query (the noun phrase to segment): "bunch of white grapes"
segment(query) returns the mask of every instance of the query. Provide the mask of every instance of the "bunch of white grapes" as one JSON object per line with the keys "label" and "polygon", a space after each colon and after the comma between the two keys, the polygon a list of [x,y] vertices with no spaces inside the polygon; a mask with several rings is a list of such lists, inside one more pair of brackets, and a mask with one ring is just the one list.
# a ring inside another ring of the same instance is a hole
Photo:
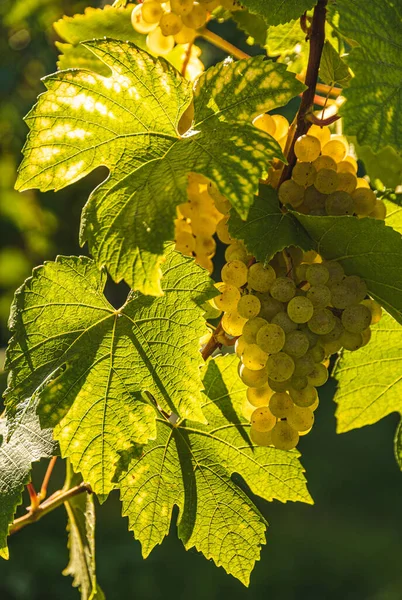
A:
{"label": "bunch of white grapes", "polygon": [[135,30],[140,33],[147,34],[146,42],[150,51],[157,55],[166,54],[172,50],[175,44],[187,44],[193,42],[197,34],[197,30],[204,26],[213,10],[219,6],[234,11],[243,8],[238,0],[172,0],[168,2],[156,0],[145,0],[137,5],[132,12],[132,24]]}
{"label": "bunch of white grapes", "polygon": [[314,422],[314,412],[318,405],[317,387],[324,385],[328,378],[329,357],[343,348],[354,351],[367,344],[371,336],[370,325],[378,322],[381,317],[381,307],[368,296],[365,282],[358,276],[346,276],[340,262],[324,261],[314,251],[304,254],[298,248],[291,248],[276,255],[269,264],[254,262],[241,242],[233,240],[226,250],[227,261],[221,272],[221,282],[216,285],[220,293],[213,301],[215,307],[224,312],[221,323],[226,335],[236,338],[235,350],[239,358],[239,376],[248,389],[243,408],[244,416],[251,421],[251,438],[254,443],[264,446],[272,445],[279,449],[290,450],[296,446],[300,436],[309,432]]}
{"label": "bunch of white grapes", "polygon": [[175,248],[183,254],[195,257],[195,262],[212,273],[213,269],[213,263],[212,259],[215,254],[216,244],[214,237],[215,233],[223,243],[227,244],[231,242],[227,225],[230,203],[217,189],[210,181],[201,175],[191,172],[188,177],[187,195],[188,201],[177,206],[177,218],[175,222]]}
{"label": "bunch of white grapes", "polygon": [[[353,215],[360,217],[371,217],[383,220],[386,216],[386,207],[383,201],[378,200],[365,179],[357,176],[357,162],[349,152],[349,145],[346,139],[340,135],[332,135],[329,128],[312,125],[307,134],[300,137],[296,140],[294,149],[297,160],[292,172],[292,178],[283,182],[278,189],[279,198],[284,205],[289,205],[301,213],[321,216],[328,215],[332,216]],[[270,134],[275,123],[275,116],[266,115],[260,115],[260,127]],[[268,181],[274,187],[278,186],[281,171],[278,164],[278,169],[271,169]]]}

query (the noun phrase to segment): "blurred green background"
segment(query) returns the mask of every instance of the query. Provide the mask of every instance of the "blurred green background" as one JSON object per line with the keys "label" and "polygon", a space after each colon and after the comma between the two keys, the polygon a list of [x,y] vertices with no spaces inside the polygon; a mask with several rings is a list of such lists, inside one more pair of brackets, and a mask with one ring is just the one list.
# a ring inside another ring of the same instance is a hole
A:
{"label": "blurred green background", "polygon": [[[97,542],[98,577],[108,600],[136,599],[141,600],[200,600],[207,599],[256,600],[262,598],[280,600],[402,600],[402,478],[393,455],[392,440],[398,418],[392,415],[377,425],[340,436],[336,436],[333,398],[335,383],[330,381],[323,390],[315,428],[300,444],[314,505],[268,503],[256,498],[256,502],[270,524],[266,546],[252,576],[250,589],[246,589],[195,551],[185,552],[173,526],[169,537],[146,561],[142,560],[139,544],[127,530],[127,520],[121,518],[118,496],[114,494],[98,511]],[[50,0],[1,0],[0,71],[0,348],[4,348],[8,339],[6,323],[13,292],[31,272],[32,267],[59,254],[82,254],[77,241],[80,211],[90,192],[105,175],[99,170],[69,189],[54,193],[26,192],[20,195],[12,189],[27,129],[22,119],[43,89],[40,77],[55,70],[57,55],[53,43],[56,38],[51,23],[64,14],[80,13],[87,5],[102,6],[101,2]],[[70,579],[60,575],[68,560],[65,529],[66,519],[62,508],[21,532],[10,539],[10,562],[0,561],[0,600],[75,600],[80,594],[71,587]],[[213,25],[226,37],[246,49],[244,36],[231,24]],[[223,54],[204,44],[202,60],[207,66],[222,59]],[[63,467],[60,460],[52,482],[52,492],[63,482]],[[35,465],[33,479],[39,485],[46,465]],[[111,287],[110,295],[116,303],[124,291]],[[284,111],[290,118],[295,108],[293,104]]]}

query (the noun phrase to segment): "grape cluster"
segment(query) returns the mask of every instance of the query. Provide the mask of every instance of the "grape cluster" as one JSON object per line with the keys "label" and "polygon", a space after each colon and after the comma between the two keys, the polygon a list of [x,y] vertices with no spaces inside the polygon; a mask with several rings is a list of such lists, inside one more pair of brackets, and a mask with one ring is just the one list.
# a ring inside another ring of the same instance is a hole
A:
{"label": "grape cluster", "polygon": [[[337,216],[346,215],[367,216],[384,220],[386,215],[386,207],[383,201],[377,199],[366,180],[357,176],[357,162],[349,152],[349,144],[343,136],[332,135],[329,128],[312,125],[307,133],[296,140],[294,149],[297,160],[292,172],[292,178],[282,183],[279,187],[278,192],[280,200],[284,205],[290,205],[300,213],[322,216],[326,215]],[[272,129],[275,125],[276,115],[272,116],[267,114],[258,117],[261,129],[274,136]],[[281,164],[277,162],[277,168],[270,169],[268,181],[275,189],[278,185],[281,173]]]}
{"label": "grape cluster", "polygon": [[188,201],[177,206],[177,218],[175,222],[175,234],[176,250],[186,255],[195,256],[195,262],[212,273],[213,269],[212,259],[216,249],[215,234],[223,243],[228,244],[232,241],[229,235],[227,226],[228,212],[231,206],[229,202],[207,178],[195,173],[190,173],[188,177],[187,195]]}
{"label": "grape cluster", "polygon": [[132,14],[132,24],[135,30],[140,33],[147,34],[146,42],[150,51],[157,55],[166,54],[172,50],[175,44],[185,44],[192,43],[196,36],[196,30],[202,27],[207,21],[209,13],[219,6],[234,11],[243,8],[238,0],[171,0],[167,2],[156,0],[145,0],[134,8]]}
{"label": "grape cluster", "polygon": [[303,254],[298,248],[291,248],[276,255],[270,263],[253,262],[241,242],[233,241],[226,250],[228,260],[221,272],[221,282],[216,285],[220,293],[213,301],[215,307],[224,313],[221,322],[224,332],[236,339],[235,350],[240,360],[239,376],[248,389],[243,408],[244,416],[251,420],[251,438],[255,444],[289,450],[296,446],[300,436],[309,432],[314,422],[314,412],[318,405],[317,388],[327,382],[329,357],[343,348],[354,351],[368,343],[371,334],[370,325],[378,322],[381,316],[381,307],[367,296],[366,283],[359,276],[346,276],[340,262],[324,261],[313,251]]}

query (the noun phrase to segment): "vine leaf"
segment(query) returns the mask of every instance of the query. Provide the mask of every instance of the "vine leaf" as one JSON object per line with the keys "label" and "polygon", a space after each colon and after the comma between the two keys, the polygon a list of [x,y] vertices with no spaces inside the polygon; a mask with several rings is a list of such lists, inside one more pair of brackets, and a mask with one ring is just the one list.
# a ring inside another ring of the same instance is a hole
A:
{"label": "vine leaf", "polygon": [[270,0],[269,2],[266,0],[242,0],[242,4],[252,12],[261,16],[266,20],[269,25],[278,25],[300,17],[304,12],[313,8],[317,0]]}
{"label": "vine leaf", "polygon": [[257,260],[265,263],[269,262],[276,253],[290,246],[297,246],[306,251],[312,249],[313,243],[303,228],[290,212],[283,213],[280,208],[277,192],[271,187],[267,185],[260,185],[259,195],[255,197],[254,202],[249,212],[247,219],[243,221],[232,209],[228,224],[230,234],[236,239],[243,241],[247,249]]}
{"label": "vine leaf", "polygon": [[242,10],[231,13],[231,17],[240,29],[253,39],[254,43],[264,47],[267,39],[267,23],[263,18],[244,9]]}
{"label": "vine leaf", "polygon": [[402,183],[402,155],[397,153],[395,149],[390,146],[386,146],[382,148],[376,154],[369,145],[359,146],[353,136],[351,140],[354,145],[356,154],[363,163],[367,174],[372,182],[380,181],[383,186],[394,189]]}
{"label": "vine leaf", "polygon": [[402,17],[401,4],[390,0],[339,0],[336,7],[339,12],[339,30],[341,34],[357,42],[359,46],[351,51],[348,63],[355,76],[344,94],[347,100],[342,111],[345,123],[345,131],[350,135],[356,135],[359,144],[367,144],[375,151],[386,145],[392,145],[399,151],[402,144],[402,121],[400,107],[402,99],[402,68],[400,58],[402,51],[402,29],[400,25]]}
{"label": "vine leaf", "polygon": [[198,305],[217,294],[207,273],[192,261],[169,248],[164,266],[164,297],[154,298],[132,293],[118,311],[109,304],[103,294],[106,277],[91,260],[84,257],[61,257],[34,270],[33,275],[17,292],[12,309],[11,328],[14,334],[7,351],[6,368],[10,370],[9,388],[6,392],[7,408],[9,412],[25,398],[34,395],[40,399],[38,410],[42,426],[57,426],[54,434],[60,445],[62,455],[69,457],[75,470],[80,472],[98,494],[105,496],[113,487],[111,479],[120,451],[128,448],[134,442],[145,443],[155,435],[155,411],[140,395],[148,391],[163,410],[203,421],[200,366],[204,363],[198,348],[199,338],[206,333],[203,311]]}
{"label": "vine leaf", "polygon": [[237,375],[238,358],[232,354],[209,360],[204,377],[205,395],[203,409],[208,421],[208,426],[182,420],[173,425],[168,420],[158,419],[158,438],[144,448],[136,447],[132,450],[133,459],[120,481],[123,514],[129,518],[129,527],[140,542],[145,558],[168,533],[174,505],[179,507],[178,535],[187,549],[193,547],[247,585],[255,562],[259,557],[261,544],[265,543],[266,522],[256,507],[231,477],[236,472],[243,478],[252,492],[267,500],[313,502],[306,488],[298,451],[284,452],[273,448],[253,447],[247,432],[249,425],[240,414],[246,388]]}
{"label": "vine leaf", "polygon": [[0,503],[1,507],[0,516],[0,557],[8,559],[9,555],[7,545],[7,538],[9,527],[13,520],[17,506],[21,504],[24,486],[30,481],[31,464],[43,458],[49,458],[56,452],[56,445],[52,439],[52,433],[49,429],[41,430],[38,418],[36,414],[36,404],[32,402],[23,402],[19,408],[16,415],[17,424],[13,430],[13,434],[9,440],[10,426],[5,417],[0,418]]}
{"label": "vine leaf", "polygon": [[387,208],[387,213],[385,221],[387,225],[388,225],[397,231],[402,234],[402,194],[393,195],[393,200],[389,199],[384,199],[385,204]]}
{"label": "vine leaf", "polygon": [[332,86],[336,84],[340,85],[342,87],[346,87],[349,83],[351,78],[351,74],[346,63],[328,40],[326,40],[324,44],[320,65],[319,73],[320,77],[325,84]]}
{"label": "vine leaf", "polygon": [[[68,546],[70,554],[69,562],[62,575],[73,576],[73,587],[79,587],[81,595],[81,600],[105,600],[105,596],[97,582],[95,558],[95,508],[92,494],[85,493],[74,496],[64,504],[68,518]],[[82,483],[82,477],[74,473],[68,464],[69,478],[68,476],[69,488]]]}
{"label": "vine leaf", "polygon": [[301,28],[299,19],[295,19],[283,24],[269,27],[267,37],[267,42],[266,46],[268,55],[274,57],[278,57],[278,61],[286,64],[289,71],[297,73],[304,72],[307,66],[308,58],[309,43],[305,40],[305,36]]}
{"label": "vine leaf", "polygon": [[[392,412],[402,413],[402,326],[395,321],[391,316],[385,313],[380,322],[372,327],[372,335],[369,345],[355,352],[345,352],[338,361],[334,373],[338,383],[335,398],[337,405],[336,415],[337,419],[337,431],[340,433],[375,423]],[[396,446],[399,457],[399,463],[402,469],[401,433],[396,438]]]}
{"label": "vine leaf", "polygon": [[195,85],[194,96],[195,120],[195,128],[202,126],[215,127],[217,121],[244,123],[249,122],[251,117],[287,104],[294,97],[303,92],[306,86],[295,78],[293,74],[286,71],[286,66],[265,60],[263,56],[259,55],[248,59],[234,62],[224,61],[210,68],[200,76]]}
{"label": "vine leaf", "polygon": [[316,244],[316,250],[327,259],[339,261],[343,266],[346,273],[360,275],[366,282],[370,293],[398,322],[402,323],[402,272],[401,268],[402,246],[402,239],[401,234],[389,227],[382,221],[368,217],[360,219],[348,216],[334,217],[322,217],[310,216],[294,213],[299,221]]}

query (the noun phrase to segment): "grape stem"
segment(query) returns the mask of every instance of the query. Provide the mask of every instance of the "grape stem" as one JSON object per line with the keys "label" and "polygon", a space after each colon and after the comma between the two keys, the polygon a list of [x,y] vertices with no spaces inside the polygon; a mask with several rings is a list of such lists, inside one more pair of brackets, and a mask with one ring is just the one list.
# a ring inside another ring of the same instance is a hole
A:
{"label": "grape stem", "polygon": [[212,355],[215,350],[221,347],[221,343],[218,341],[217,336],[219,333],[223,333],[223,329],[221,323],[219,323],[215,330],[212,334],[210,338],[202,350],[201,353],[204,360],[205,361]]}
{"label": "grape stem", "polygon": [[238,59],[245,59],[250,58],[250,55],[244,52],[220,36],[205,27],[198,32],[198,36],[208,41],[228,54],[232,55]]}
{"label": "grape stem", "polygon": [[190,43],[189,43],[187,48],[186,50],[186,54],[183,63],[181,71],[182,76],[185,77],[187,68],[190,61],[193,44],[193,42],[192,42]]}
{"label": "grape stem", "polygon": [[328,0],[319,0],[315,7],[309,35],[310,45],[310,49],[305,81],[307,88],[303,93],[301,102],[296,120],[296,129],[287,157],[288,163],[283,170],[280,183],[290,178],[296,161],[294,150],[295,141],[301,136],[307,133],[312,123],[307,118],[314,108],[314,100],[316,89],[320,64],[325,38],[326,5]]}

